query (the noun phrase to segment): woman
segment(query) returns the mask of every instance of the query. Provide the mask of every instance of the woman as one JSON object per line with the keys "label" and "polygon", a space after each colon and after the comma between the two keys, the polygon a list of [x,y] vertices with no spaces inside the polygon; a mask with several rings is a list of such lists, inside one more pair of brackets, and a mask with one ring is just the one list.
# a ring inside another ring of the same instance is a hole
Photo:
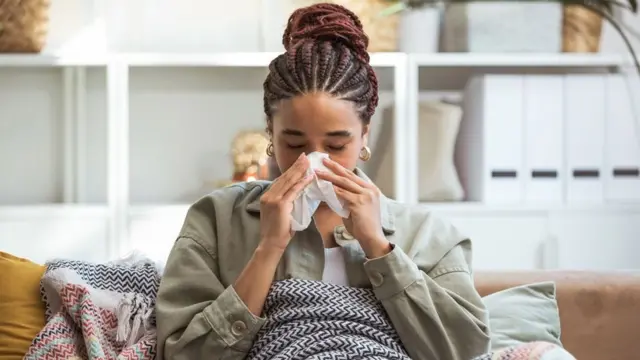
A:
{"label": "woman", "polygon": [[[386,198],[356,166],[357,159],[367,160],[371,156],[367,143],[370,121],[378,102],[377,80],[367,53],[368,40],[357,17],[345,8],[336,5],[320,4],[294,11],[283,36],[286,52],[272,61],[264,86],[264,109],[271,141],[267,153],[274,157],[283,174],[272,183],[253,182],[234,185],[210,194],[192,206],[168,260],[157,301],[159,351],[165,359],[244,359],[265,320],[261,315],[272,281],[290,278],[329,281],[354,287],[373,287],[376,296],[383,305],[411,358],[419,360],[466,360],[488,351],[489,342],[486,311],[472,281],[471,270],[471,243],[453,227],[437,220],[424,208],[410,208]],[[305,175],[309,164],[305,154],[316,151],[328,153],[331,158],[324,163],[332,172],[317,172],[318,178],[330,181],[350,212],[349,218],[343,219],[323,205],[315,212],[313,224],[304,231],[292,233],[290,216],[294,199],[313,178]]]}

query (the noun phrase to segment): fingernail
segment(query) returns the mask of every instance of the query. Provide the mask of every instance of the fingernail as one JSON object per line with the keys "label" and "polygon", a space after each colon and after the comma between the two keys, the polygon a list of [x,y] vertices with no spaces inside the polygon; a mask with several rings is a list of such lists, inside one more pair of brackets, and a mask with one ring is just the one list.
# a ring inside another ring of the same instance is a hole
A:
{"label": "fingernail", "polygon": [[299,159],[305,156],[305,154],[303,151],[299,156],[299,158],[297,159]]}

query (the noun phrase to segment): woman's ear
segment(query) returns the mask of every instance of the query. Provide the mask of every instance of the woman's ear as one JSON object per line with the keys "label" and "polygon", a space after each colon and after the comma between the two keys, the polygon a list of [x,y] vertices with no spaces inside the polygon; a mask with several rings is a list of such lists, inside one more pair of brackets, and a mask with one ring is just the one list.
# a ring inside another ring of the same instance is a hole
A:
{"label": "woman's ear", "polygon": [[267,118],[266,121],[267,125],[265,129],[265,131],[269,137],[271,139],[273,136],[273,122],[271,118]]}
{"label": "woman's ear", "polygon": [[367,146],[369,134],[370,125],[364,125],[363,127],[362,136],[363,146]]}

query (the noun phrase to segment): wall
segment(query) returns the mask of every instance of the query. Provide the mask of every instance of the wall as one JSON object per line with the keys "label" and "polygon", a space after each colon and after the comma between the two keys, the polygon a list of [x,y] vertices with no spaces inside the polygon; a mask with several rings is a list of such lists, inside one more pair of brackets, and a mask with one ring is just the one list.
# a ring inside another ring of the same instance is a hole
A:
{"label": "wall", "polygon": [[[266,73],[264,69],[156,69],[132,69],[131,78],[131,199],[134,205],[185,204],[211,189],[210,183],[228,177],[232,168],[227,152],[231,138],[238,129],[264,127],[260,87]],[[92,3],[87,0],[58,0],[53,2],[51,31],[46,53],[99,53],[105,51],[199,52],[204,51],[257,51],[265,41],[260,35],[260,0],[221,1],[183,0],[180,6],[169,0],[115,0]],[[63,125],[61,93],[63,72],[59,69],[0,69],[0,205],[35,205],[61,202],[63,189],[62,132]],[[461,226],[478,240],[477,258],[481,268],[540,268],[563,248],[564,267],[585,267],[614,268],[618,259],[623,267],[632,267],[636,259],[625,257],[638,252],[634,244],[623,242],[609,247],[610,255],[605,261],[594,252],[607,233],[604,229],[634,222],[634,216],[597,222],[598,212],[574,222],[561,220],[568,215],[539,212],[528,214],[512,212],[489,216],[483,211],[460,212],[442,210],[442,214]],[[15,251],[41,261],[53,256],[101,259],[106,226],[102,210],[76,212],[61,210],[61,221],[46,210],[38,223],[23,221],[19,211],[0,210],[2,240],[0,250]],[[88,70],[87,123],[84,146],[87,155],[85,187],[81,191],[80,202],[103,206],[106,202],[106,138],[105,69]],[[131,210],[132,238],[135,246],[151,252],[157,258],[165,257],[184,217],[184,206],[179,205],[157,212],[141,207]],[[625,52],[617,36],[608,25],[603,36],[602,52]],[[381,108],[392,103],[390,74],[382,72]],[[590,229],[588,245],[582,247],[572,228]],[[640,32],[640,16],[633,18],[627,15],[624,21]],[[511,256],[496,254],[496,248],[509,249]],[[574,240],[557,244],[557,234]],[[623,232],[618,237],[630,238],[634,233]],[[372,123],[379,124],[382,116],[378,113]],[[555,254],[542,258],[545,250]],[[634,43],[640,51],[640,38]],[[598,227],[584,227],[595,222]]]}

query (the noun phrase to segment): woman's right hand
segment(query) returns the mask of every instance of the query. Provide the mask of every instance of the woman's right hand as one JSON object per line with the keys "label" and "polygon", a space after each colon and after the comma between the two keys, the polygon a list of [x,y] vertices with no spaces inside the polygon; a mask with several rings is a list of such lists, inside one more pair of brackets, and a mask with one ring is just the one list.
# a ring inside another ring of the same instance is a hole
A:
{"label": "woman's right hand", "polygon": [[306,156],[303,152],[295,163],[273,182],[269,189],[261,196],[260,202],[260,223],[261,245],[277,251],[284,251],[293,235],[291,228],[291,213],[293,209],[293,202],[299,194],[313,179],[313,174],[307,175],[306,174],[310,164]]}

